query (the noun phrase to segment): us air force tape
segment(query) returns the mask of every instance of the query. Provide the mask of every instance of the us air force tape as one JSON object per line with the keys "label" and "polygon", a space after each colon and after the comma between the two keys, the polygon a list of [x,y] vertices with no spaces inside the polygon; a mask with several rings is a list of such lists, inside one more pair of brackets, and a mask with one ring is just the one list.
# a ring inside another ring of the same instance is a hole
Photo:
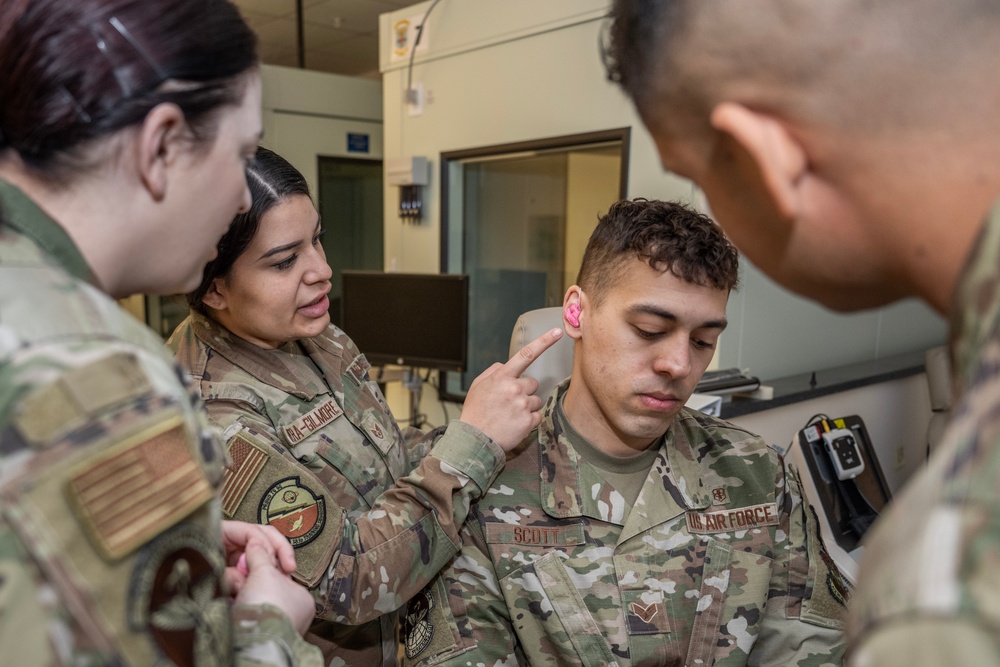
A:
{"label": "us air force tape", "polygon": [[764,504],[713,511],[687,511],[685,516],[689,532],[699,534],[721,533],[755,529],[767,526],[775,526],[779,524],[779,514],[775,503],[764,503]]}
{"label": "us air force tape", "polygon": [[340,546],[344,512],[332,500],[324,484],[289,454],[279,451],[263,440],[262,436],[248,429],[242,429],[232,436],[227,444],[234,465],[227,473],[222,496],[226,515],[237,520],[273,526],[287,538],[295,549],[297,569],[293,577],[307,586],[316,585],[324,574],[336,549]]}

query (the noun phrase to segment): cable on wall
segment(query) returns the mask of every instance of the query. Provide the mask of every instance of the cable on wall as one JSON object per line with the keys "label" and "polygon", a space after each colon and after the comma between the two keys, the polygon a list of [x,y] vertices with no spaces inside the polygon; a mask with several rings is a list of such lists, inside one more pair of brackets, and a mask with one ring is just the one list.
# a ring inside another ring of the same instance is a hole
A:
{"label": "cable on wall", "polygon": [[410,52],[408,68],[407,80],[406,99],[408,104],[417,104],[416,93],[412,87],[412,72],[415,54],[423,33],[423,31],[429,16],[440,0],[433,0],[433,1],[424,15],[420,23],[416,28],[416,36]]}

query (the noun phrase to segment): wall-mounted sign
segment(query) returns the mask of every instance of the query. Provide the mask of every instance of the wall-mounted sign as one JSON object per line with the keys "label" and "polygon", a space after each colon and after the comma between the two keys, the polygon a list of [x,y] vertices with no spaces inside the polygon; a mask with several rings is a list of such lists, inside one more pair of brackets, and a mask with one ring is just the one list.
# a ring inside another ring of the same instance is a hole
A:
{"label": "wall-mounted sign", "polygon": [[[395,22],[392,27],[392,45],[390,62],[396,62],[409,59],[412,46],[417,34],[417,28],[425,18],[422,14],[406,19],[402,19]],[[417,49],[417,53],[423,53],[428,49],[429,41],[429,26],[424,26]]]}
{"label": "wall-mounted sign", "polygon": [[347,151],[351,153],[369,153],[369,135],[361,133],[347,133]]}

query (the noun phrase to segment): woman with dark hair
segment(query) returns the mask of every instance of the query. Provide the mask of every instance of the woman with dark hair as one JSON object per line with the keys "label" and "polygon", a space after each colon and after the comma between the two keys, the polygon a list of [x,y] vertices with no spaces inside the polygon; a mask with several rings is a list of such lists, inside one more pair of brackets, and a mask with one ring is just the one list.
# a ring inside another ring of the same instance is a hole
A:
{"label": "woman with dark hair", "polygon": [[207,265],[201,285],[188,296],[193,312],[167,342],[200,388],[210,420],[223,431],[233,463],[226,475],[222,505],[226,516],[275,526],[295,545],[298,567],[295,577],[313,589],[318,617],[307,638],[323,647],[326,664],[396,665],[398,608],[420,591],[456,552],[468,508],[499,471],[508,452],[538,424],[541,400],[534,395],[538,382],[520,375],[534,358],[560,337],[557,328],[529,345],[505,365],[497,364],[474,381],[458,420],[429,434],[411,428],[403,436],[376,383],[368,377],[369,363],[344,331],[330,324],[328,297],[331,274],[320,240],[322,225],[303,176],[281,157],[261,147],[247,172],[253,202],[248,212],[239,214],[219,244],[219,256]]}
{"label": "woman with dark hair", "polygon": [[294,552],[277,531],[245,523],[220,521],[216,491],[224,472],[224,453],[175,365],[156,336],[119,308],[112,298],[143,292],[173,293],[194,288],[234,213],[251,205],[243,168],[253,155],[261,133],[260,84],[254,37],[230,2],[219,0],[6,0],[0,3],[0,281],[0,648],[4,664],[152,665],[319,664],[319,652],[300,638],[312,616],[311,596],[287,574],[294,570]]}

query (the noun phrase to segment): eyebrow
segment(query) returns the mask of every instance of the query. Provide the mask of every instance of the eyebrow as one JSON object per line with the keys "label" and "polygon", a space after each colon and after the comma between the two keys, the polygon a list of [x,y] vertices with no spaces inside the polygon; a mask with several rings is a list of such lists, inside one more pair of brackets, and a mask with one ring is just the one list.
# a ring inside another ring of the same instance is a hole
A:
{"label": "eyebrow", "polygon": [[[638,314],[646,314],[661,318],[675,323],[679,322],[679,318],[672,312],[651,304],[638,304],[629,309],[632,312]],[[708,320],[693,328],[696,329],[707,329],[705,328],[724,330],[728,324],[727,320],[724,318],[716,320]]]}
{"label": "eyebrow", "polygon": [[[264,253],[258,260],[258,261],[272,257],[275,255],[297,248],[302,244],[302,240],[279,246],[272,248]],[[322,220],[318,218],[314,230],[314,234],[321,230]]]}

